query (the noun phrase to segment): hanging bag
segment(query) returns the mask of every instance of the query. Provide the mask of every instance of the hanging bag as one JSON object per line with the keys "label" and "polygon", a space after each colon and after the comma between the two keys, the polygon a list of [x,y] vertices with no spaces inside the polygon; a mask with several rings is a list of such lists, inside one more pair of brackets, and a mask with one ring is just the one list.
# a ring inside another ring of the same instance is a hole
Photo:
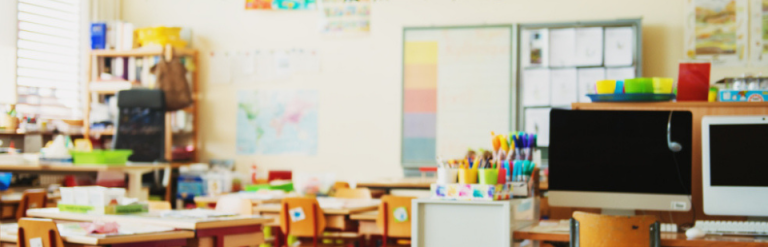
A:
{"label": "hanging bag", "polygon": [[187,70],[181,62],[179,58],[173,56],[173,52],[169,45],[165,47],[163,58],[150,71],[157,76],[157,87],[165,93],[166,111],[174,111],[182,109],[194,103],[189,83],[187,81],[186,76]]}

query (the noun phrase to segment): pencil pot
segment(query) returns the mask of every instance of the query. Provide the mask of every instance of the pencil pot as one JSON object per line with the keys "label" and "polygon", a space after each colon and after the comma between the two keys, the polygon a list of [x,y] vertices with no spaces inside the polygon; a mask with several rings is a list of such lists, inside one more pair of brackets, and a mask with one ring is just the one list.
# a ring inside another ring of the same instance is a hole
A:
{"label": "pencil pot", "polygon": [[476,169],[459,169],[458,174],[458,182],[461,184],[475,184],[477,181],[477,173],[478,173]]}
{"label": "pencil pot", "polygon": [[499,170],[490,168],[491,169],[480,169],[478,172],[478,178],[479,182],[477,183],[482,184],[493,185],[497,184],[498,175],[498,171]]}
{"label": "pencil pot", "polygon": [[459,173],[458,169],[452,168],[438,168],[437,171],[437,183],[440,184],[447,184],[456,183],[458,174]]}

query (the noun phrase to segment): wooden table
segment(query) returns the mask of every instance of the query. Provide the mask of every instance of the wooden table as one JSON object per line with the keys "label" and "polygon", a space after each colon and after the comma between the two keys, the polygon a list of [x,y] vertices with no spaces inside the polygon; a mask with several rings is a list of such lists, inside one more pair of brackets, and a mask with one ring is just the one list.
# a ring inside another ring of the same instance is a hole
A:
{"label": "wooden table", "polygon": [[[326,227],[328,228],[344,230],[350,229],[353,225],[349,216],[353,214],[369,211],[377,210],[381,201],[377,199],[373,199],[364,201],[354,200],[348,200],[357,202],[354,205],[344,206],[340,208],[331,208],[320,205],[326,217]],[[264,216],[270,217],[274,218],[274,222],[279,224],[280,220],[279,214],[281,209],[281,204],[263,204],[258,206],[254,207],[254,211]],[[335,199],[338,200],[345,200],[343,199]]]}
{"label": "wooden table", "polygon": [[87,165],[57,164],[50,164],[28,165],[23,164],[13,165],[0,165],[0,171],[7,171],[19,173],[57,173],[88,172],[111,171],[118,171],[127,173],[129,178],[128,181],[127,196],[146,200],[146,198],[141,198],[141,193],[142,185],[141,181],[142,175],[148,172],[165,169],[178,168],[182,164],[162,164],[138,163],[137,164],[121,165]]}
{"label": "wooden table", "polygon": [[[194,199],[195,203],[198,203],[213,204],[217,203],[219,199],[226,195],[221,195],[223,196],[205,196],[195,197]],[[245,199],[249,199],[255,207],[256,206],[263,204],[274,203],[279,203],[282,199],[283,198],[261,199],[255,199],[251,198],[243,197]],[[233,196],[237,193],[232,193]]]}
{"label": "wooden table", "polygon": [[382,231],[376,224],[376,220],[378,216],[378,211],[369,211],[367,212],[359,213],[350,215],[350,219],[358,222],[358,233],[367,237],[368,239],[372,235],[381,235]]}
{"label": "wooden table", "polygon": [[[108,236],[104,237],[87,235],[88,236],[61,236],[64,243],[67,247],[93,246],[131,247],[169,246],[183,246],[187,245],[188,239],[195,238],[195,232],[186,230],[174,230],[174,231],[151,233],[130,235]],[[17,236],[15,232],[10,232],[3,229],[0,233],[0,247],[13,247],[17,246]],[[6,224],[1,227],[6,227]]]}
{"label": "wooden table", "polygon": [[[661,233],[661,246],[690,247],[711,247],[718,246],[741,247],[755,247],[760,246],[764,247],[768,246],[768,239],[761,239],[753,237],[721,236],[716,236],[708,235],[701,239],[687,239],[684,233]],[[561,231],[537,231],[534,226],[529,226],[514,231],[513,236],[514,240],[521,240],[525,239],[537,241],[562,242],[570,242],[570,236],[569,232]]]}
{"label": "wooden table", "polygon": [[127,222],[172,227],[178,229],[195,231],[195,238],[192,246],[204,247],[205,246],[227,247],[242,246],[257,246],[264,242],[262,227],[264,223],[272,222],[274,219],[256,216],[252,217],[241,216],[235,217],[225,217],[209,219],[192,219],[162,218],[157,215],[152,213],[135,215],[97,215],[59,212],[58,208],[46,208],[42,209],[29,209],[26,214],[30,217],[48,218],[56,220],[83,221],[92,221],[96,220],[105,221]]}
{"label": "wooden table", "polygon": [[374,189],[382,189],[387,190],[387,194],[391,189],[424,189],[429,190],[431,185],[436,182],[436,178],[432,177],[410,177],[406,178],[395,178],[374,180],[370,181],[358,182],[356,187],[368,187]]}

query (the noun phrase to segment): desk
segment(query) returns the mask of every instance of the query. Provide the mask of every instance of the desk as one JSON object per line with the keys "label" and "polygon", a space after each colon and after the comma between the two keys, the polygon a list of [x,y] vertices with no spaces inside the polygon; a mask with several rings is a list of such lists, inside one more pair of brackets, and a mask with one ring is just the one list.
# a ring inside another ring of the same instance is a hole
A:
{"label": "desk", "polygon": [[[217,203],[220,198],[226,195],[221,195],[223,196],[205,196],[195,197],[194,199],[195,203],[198,203],[213,204]],[[257,206],[263,204],[275,203],[279,203],[282,199],[282,198],[262,199],[258,199],[243,197],[244,199],[248,199],[252,202],[253,206]],[[232,195],[236,195],[238,193],[232,193]]]}
{"label": "desk", "polygon": [[350,215],[350,219],[358,221],[358,233],[365,236],[369,239],[371,235],[381,235],[382,231],[380,230],[376,224],[376,220],[378,216],[378,211],[370,211],[366,212],[360,213]]}
{"label": "desk", "polygon": [[387,190],[387,194],[392,189],[422,189],[429,190],[432,183],[436,183],[436,178],[432,177],[411,177],[407,178],[395,178],[374,180],[370,181],[358,182],[356,187],[368,187],[374,189],[382,189]]}
{"label": "desk", "polygon": [[[341,200],[349,202],[341,207],[325,207],[321,202],[321,206],[326,218],[326,227],[328,228],[345,230],[351,228],[352,225],[348,216],[358,213],[369,211],[377,210],[381,201],[377,199],[366,200],[354,199],[325,198],[331,200]],[[274,218],[274,222],[279,224],[280,220],[279,214],[281,209],[281,204],[263,204],[258,206],[254,207],[254,211],[262,215]]]}
{"label": "desk", "polygon": [[141,191],[142,187],[141,180],[143,174],[156,170],[175,168],[177,168],[182,165],[176,164],[140,164],[119,166],[97,165],[79,165],[75,166],[70,164],[60,165],[51,164],[29,165],[20,165],[0,165],[0,171],[7,171],[21,173],[61,173],[84,172],[115,171],[119,171],[127,173],[129,177],[128,181],[127,196],[130,197],[142,199],[147,199],[145,198],[141,198]]}
{"label": "desk", "polygon": [[92,221],[96,220],[105,221],[127,222],[171,227],[184,230],[194,230],[196,239],[194,244],[199,247],[208,246],[224,247],[245,246],[257,246],[265,241],[262,230],[262,224],[273,221],[270,218],[241,216],[237,217],[226,217],[211,219],[192,219],[162,218],[157,215],[152,213],[135,215],[100,215],[69,213],[65,213],[59,212],[58,208],[45,208],[43,209],[31,209],[27,211],[27,215],[31,217],[48,218],[56,220],[83,221]]}
{"label": "desk", "polygon": [[[102,237],[89,235],[83,236],[61,236],[65,246],[71,247],[85,245],[92,246],[135,247],[166,246],[182,246],[187,245],[188,239],[194,238],[195,233],[191,231],[181,230],[173,231],[130,235],[110,236]],[[0,247],[6,247],[17,246],[17,236],[15,231],[7,231],[6,227],[13,227],[17,224],[3,224],[0,228],[3,228],[0,232]]]}
{"label": "desk", "polygon": [[[687,239],[684,233],[661,233],[661,246],[690,247],[707,247],[718,246],[741,247],[755,247],[759,246],[764,247],[768,246],[768,239],[759,239],[752,237],[720,236],[707,236],[701,239]],[[536,230],[535,226],[528,226],[515,230],[512,237],[516,240],[521,240],[525,239],[537,241],[564,242],[569,242],[569,232],[561,231],[546,232]]]}

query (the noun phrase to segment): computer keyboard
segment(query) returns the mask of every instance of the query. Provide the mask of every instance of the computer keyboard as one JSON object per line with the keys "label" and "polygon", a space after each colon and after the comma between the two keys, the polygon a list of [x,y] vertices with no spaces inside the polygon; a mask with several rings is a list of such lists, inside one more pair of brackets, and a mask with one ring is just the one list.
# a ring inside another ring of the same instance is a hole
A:
{"label": "computer keyboard", "polygon": [[696,221],[694,228],[697,228],[711,235],[737,235],[760,236],[768,236],[768,222],[746,221]]}

